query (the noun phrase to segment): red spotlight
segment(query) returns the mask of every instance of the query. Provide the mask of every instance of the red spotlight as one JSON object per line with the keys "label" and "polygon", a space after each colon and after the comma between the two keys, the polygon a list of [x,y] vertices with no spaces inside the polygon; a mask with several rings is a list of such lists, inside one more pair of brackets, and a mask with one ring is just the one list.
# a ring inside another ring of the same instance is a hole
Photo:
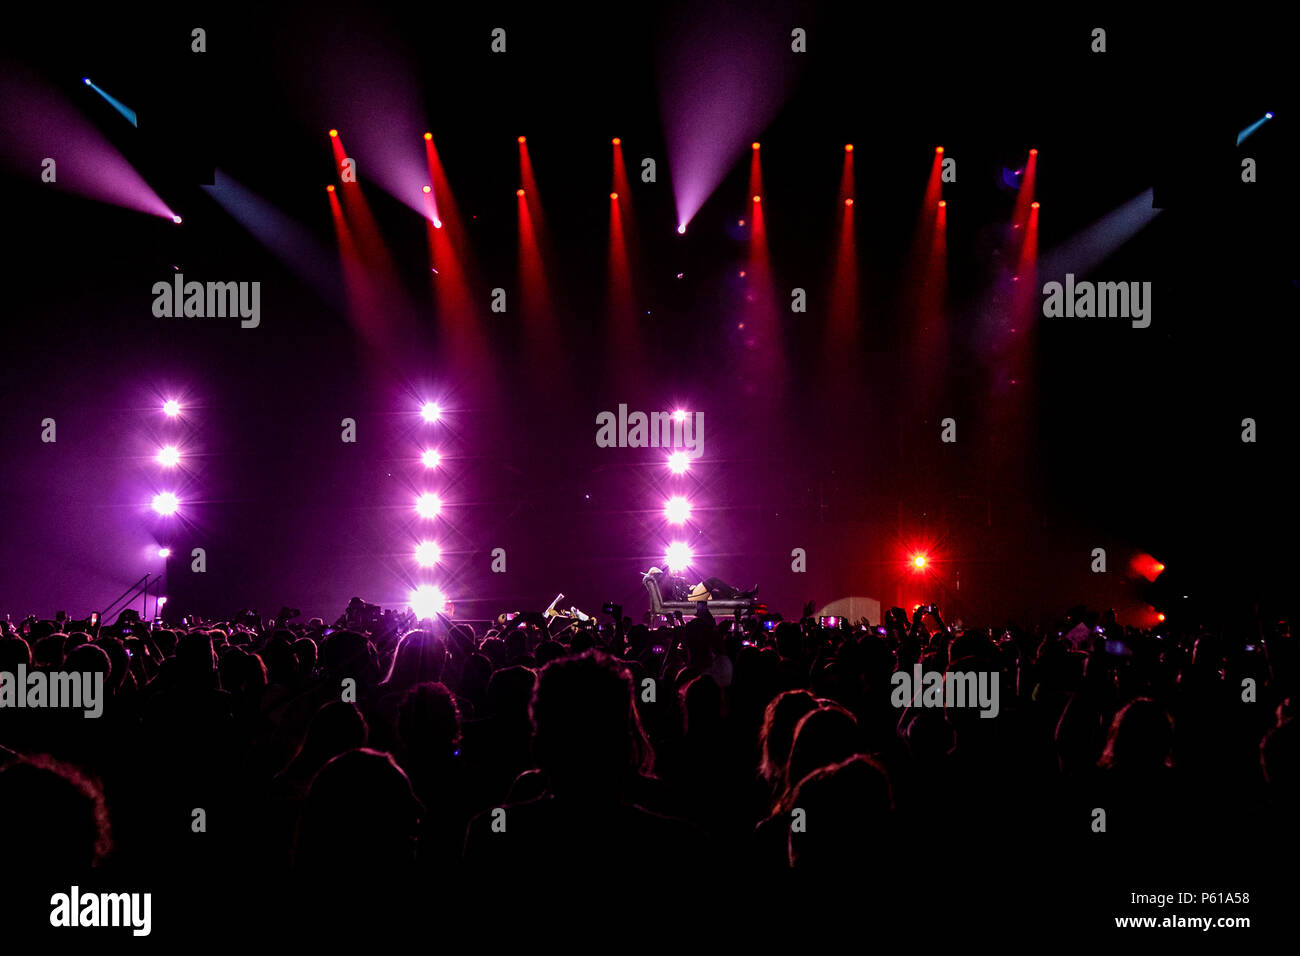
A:
{"label": "red spotlight", "polygon": [[617,200],[619,197],[617,192],[612,192],[609,194],[611,200]]}
{"label": "red spotlight", "polygon": [[1036,156],[1038,153],[1038,149],[1034,148],[1029,151],[1029,155],[1032,156]]}
{"label": "red spotlight", "polygon": [[752,145],[752,149],[755,150],[759,150],[760,148],[760,143],[758,142],[753,142]]}
{"label": "red spotlight", "polygon": [[1166,615],[1163,613],[1157,613],[1157,622],[1164,622],[1166,619]]}
{"label": "red spotlight", "polygon": [[911,563],[914,569],[918,571],[924,570],[928,565],[928,557],[923,554],[916,554],[911,559]]}
{"label": "red spotlight", "polygon": [[854,202],[852,198],[846,198],[844,201],[845,206],[850,207],[852,206]]}
{"label": "red spotlight", "polygon": [[523,144],[526,142],[526,138],[522,135],[517,138],[517,142],[521,144]]}
{"label": "red spotlight", "polygon": [[337,138],[339,134],[337,129],[329,129],[329,136],[332,138]]}
{"label": "red spotlight", "polygon": [[938,154],[942,154],[944,151],[944,147],[940,146],[935,147],[935,152]]}
{"label": "red spotlight", "polygon": [[938,204],[939,207],[942,208],[946,207],[946,201],[944,200],[940,200]]}
{"label": "red spotlight", "polygon": [[845,152],[852,152],[853,150],[853,145],[851,144],[846,144],[844,148]]}
{"label": "red spotlight", "polygon": [[621,145],[621,138],[615,136],[612,140],[612,145],[617,146]]}
{"label": "red spotlight", "polygon": [[333,193],[335,191],[335,187],[331,184],[332,185],[327,185],[327,192]]}
{"label": "red spotlight", "polygon": [[427,194],[431,192],[431,187],[428,185],[426,185],[421,188],[423,193]]}
{"label": "red spotlight", "polygon": [[1031,208],[1034,209],[1038,209],[1040,206],[1039,202],[1036,201],[1031,203]]}
{"label": "red spotlight", "polygon": [[516,190],[516,194],[518,197],[522,197],[525,195],[525,191],[521,188]]}
{"label": "red spotlight", "polygon": [[759,195],[755,195],[751,198],[753,198],[753,202],[756,203],[760,202],[761,198]]}
{"label": "red spotlight", "polygon": [[423,138],[427,141],[432,141],[432,132],[427,132],[423,134]]}

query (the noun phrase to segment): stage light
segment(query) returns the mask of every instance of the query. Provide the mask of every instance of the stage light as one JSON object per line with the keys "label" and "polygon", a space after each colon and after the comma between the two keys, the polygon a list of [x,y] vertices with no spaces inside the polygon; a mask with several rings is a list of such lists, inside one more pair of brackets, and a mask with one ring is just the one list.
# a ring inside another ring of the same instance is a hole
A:
{"label": "stage light", "polygon": [[421,461],[426,468],[434,468],[440,466],[440,454],[437,450],[429,449],[423,452]]}
{"label": "stage light", "polygon": [[1163,572],[1165,567],[1162,563],[1158,563],[1154,566],[1157,573]]}
{"label": "stage light", "polygon": [[1164,622],[1166,619],[1166,615],[1163,613],[1158,613],[1156,616],[1158,622]]}
{"label": "stage light", "polygon": [[331,184],[332,185],[327,185],[327,192],[332,193],[336,192],[335,191],[335,187]]}
{"label": "stage light", "polygon": [[685,421],[688,413],[683,409],[678,409],[673,412],[672,418],[674,422],[681,423]]}
{"label": "stage light", "polygon": [[427,132],[423,134],[423,138],[427,141],[432,141],[432,132]]}
{"label": "stage light", "polygon": [[433,219],[433,225],[435,229],[442,229],[442,223],[440,219]]}
{"label": "stage light", "polygon": [[612,140],[612,145],[617,146],[621,145],[621,138],[615,136]]}
{"label": "stage light", "polygon": [[437,587],[430,585],[421,585],[412,591],[410,595],[410,609],[420,621],[445,611],[447,599]]}
{"label": "stage light", "polygon": [[425,422],[433,423],[439,420],[441,413],[440,406],[434,402],[425,402],[421,408],[421,416]]}
{"label": "stage light", "polygon": [[416,511],[419,516],[423,518],[432,518],[436,517],[440,514],[442,503],[438,496],[432,493],[424,493],[419,496],[416,501]]}
{"label": "stage light", "polygon": [[846,144],[844,148],[845,152],[852,152],[854,147],[853,148],[853,144]]}
{"label": "stage light", "polygon": [[174,514],[177,510],[179,506],[179,501],[176,495],[170,492],[164,492],[155,495],[152,501],[152,507],[158,514],[166,516]]}
{"label": "stage light", "polygon": [[169,599],[165,596],[161,596],[157,598],[157,607],[160,608],[166,605]]}
{"label": "stage light", "polygon": [[851,198],[846,198],[844,201],[845,206],[850,207],[854,204],[854,200]]}
{"label": "stage light", "polygon": [[609,194],[611,200],[617,200],[619,197],[617,192],[612,192]]}
{"label": "stage light", "polygon": [[691,505],[683,496],[675,496],[667,500],[664,511],[667,521],[671,524],[681,524],[690,518],[691,510]]}
{"label": "stage light", "polygon": [[923,554],[917,554],[912,557],[911,562],[913,568],[918,571],[924,570],[928,565],[928,557]]}
{"label": "stage light", "polygon": [[170,547],[163,547],[158,550],[157,555],[159,558],[164,559],[168,558],[172,554]]}
{"label": "stage light", "polygon": [[91,85],[91,81],[89,77],[83,77],[83,83],[86,85]]}
{"label": "stage light", "polygon": [[1034,148],[1029,151],[1029,155],[1032,156],[1036,156],[1038,153],[1038,149]]}
{"label": "stage light", "polygon": [[517,142],[520,144],[524,144],[526,141],[526,137],[521,135],[517,137]]}
{"label": "stage light", "polygon": [[431,188],[428,184],[422,187],[422,192],[426,194],[431,193]]}
{"label": "stage light", "polygon": [[761,197],[759,195],[755,195],[751,198],[754,203],[758,203],[761,201]]}
{"label": "stage light", "polygon": [[163,410],[166,415],[170,417],[176,417],[180,412],[180,405],[178,401],[173,399],[165,401],[163,406]]}
{"label": "stage light", "polygon": [[1031,209],[1035,209],[1035,210],[1040,208],[1040,206],[1039,202],[1035,201],[1031,203]]}
{"label": "stage light", "polygon": [[938,203],[938,207],[941,208],[946,208],[946,201],[941,199]]}
{"label": "stage light", "polygon": [[337,129],[329,129],[329,136],[332,138],[337,138],[339,134]]}
{"label": "stage light", "polygon": [[756,151],[760,149],[760,143],[756,141],[752,143],[752,149]]}
{"label": "stage light", "polygon": [[674,474],[682,474],[687,471],[689,463],[689,458],[686,452],[680,450],[671,453],[668,458],[668,466],[670,471]]}
{"label": "stage light", "polygon": [[942,154],[944,151],[944,147],[938,145],[935,149],[936,154]]}
{"label": "stage light", "polygon": [[520,188],[516,192],[517,197],[524,197],[525,193],[524,189]]}
{"label": "stage light", "polygon": [[182,218],[178,215],[173,215],[172,220],[174,224],[182,224]]}
{"label": "stage light", "polygon": [[436,565],[440,559],[441,555],[440,547],[436,543],[429,541],[421,541],[415,551],[415,558],[420,567],[430,567]]}
{"label": "stage light", "polygon": [[1265,117],[1267,119],[1272,119],[1274,114],[1271,112],[1266,112]]}
{"label": "stage light", "polygon": [[177,447],[168,445],[161,448],[157,454],[156,459],[158,463],[164,467],[173,467],[179,463],[180,458],[180,454]]}
{"label": "stage light", "polygon": [[686,226],[684,224],[680,224],[676,230],[678,234],[684,234],[686,230]]}
{"label": "stage light", "polygon": [[675,573],[685,570],[690,564],[693,558],[692,549],[685,542],[673,542],[668,548],[665,557],[665,562],[669,571]]}

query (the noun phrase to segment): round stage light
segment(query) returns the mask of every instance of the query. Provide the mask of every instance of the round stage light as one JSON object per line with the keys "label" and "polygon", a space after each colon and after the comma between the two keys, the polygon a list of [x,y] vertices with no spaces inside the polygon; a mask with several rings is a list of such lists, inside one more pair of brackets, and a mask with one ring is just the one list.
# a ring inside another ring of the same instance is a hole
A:
{"label": "round stage light", "polygon": [[521,135],[517,137],[517,142],[520,144],[524,144],[526,141],[526,137]]}
{"label": "round stage light", "polygon": [[617,146],[621,145],[621,138],[615,136],[612,140],[612,145]]}
{"label": "round stage light", "polygon": [[329,129],[329,136],[332,138],[337,138],[339,134],[337,129]]}
{"label": "round stage light", "polygon": [[434,402],[425,402],[421,408],[421,416],[425,422],[433,423],[439,420],[441,413],[440,406]]}
{"label": "round stage light", "polygon": [[182,224],[182,218],[178,215],[174,215],[171,217],[174,224]]}
{"label": "round stage light", "polygon": [[441,459],[440,454],[437,450],[429,449],[424,451],[421,458],[423,465],[427,468],[435,468],[439,466]]}
{"label": "round stage light", "polygon": [[688,413],[685,409],[678,409],[673,412],[672,416],[674,423],[681,423],[685,421]]}
{"label": "round stage light", "polygon": [[327,185],[327,192],[331,193],[335,192],[335,187],[331,184],[332,185]]}
{"label": "round stage light", "polygon": [[760,149],[760,143],[756,141],[751,144],[752,145],[752,149],[756,151]]}
{"label": "round stage light", "polygon": [[675,573],[682,571],[689,567],[693,557],[692,549],[685,542],[673,542],[668,548],[665,557],[665,563],[670,572]]}
{"label": "round stage light", "polygon": [[680,224],[676,230],[678,234],[684,234],[686,230],[686,226],[684,224]]}
{"label": "round stage light", "polygon": [[436,517],[440,514],[442,503],[440,499],[436,494],[430,493],[424,493],[419,496],[416,501],[416,511],[419,516],[426,519]]}
{"label": "round stage light", "polygon": [[1271,112],[1266,112],[1265,117],[1267,119],[1272,119],[1274,114]]}
{"label": "round stage light", "polygon": [[433,225],[435,229],[442,229],[442,223],[440,219],[433,219]]}
{"label": "round stage light", "polygon": [[617,192],[611,192],[608,197],[612,200],[618,200],[619,197]]}
{"label": "round stage light", "polygon": [[441,555],[440,547],[436,543],[429,541],[421,541],[415,551],[415,558],[420,567],[430,567],[436,565],[440,559]]}
{"label": "round stage light", "polygon": [[164,467],[175,467],[179,462],[181,456],[177,447],[169,445],[161,448],[157,454],[156,459],[158,463]]}
{"label": "round stage light", "polygon": [[1029,154],[1032,158],[1032,156],[1036,156],[1038,153],[1038,149],[1034,148],[1029,151]]}
{"label": "round stage light", "polygon": [[854,147],[853,148],[853,144],[846,144],[844,148],[845,152],[852,152]]}
{"label": "round stage light", "polygon": [[761,199],[762,198],[758,195],[754,195],[751,200],[755,203],[759,203]]}
{"label": "round stage light", "polygon": [[944,151],[944,147],[940,146],[936,146],[935,150],[936,154],[942,154]]}
{"label": "round stage light", "polygon": [[152,501],[152,506],[156,513],[160,515],[166,516],[174,514],[178,509],[179,505],[179,501],[176,495],[171,492],[164,492],[155,495]]}
{"label": "round stage light", "polygon": [[853,206],[854,202],[853,198],[846,198],[844,201],[845,207],[849,207]]}
{"label": "round stage light", "polygon": [[179,415],[181,409],[178,400],[166,400],[163,405],[163,411],[167,416],[172,417]]}
{"label": "round stage light", "polygon": [[675,496],[667,500],[664,511],[666,518],[670,524],[681,524],[689,519],[691,512],[691,506],[687,499],[681,496]]}
{"label": "round stage light", "polygon": [[431,193],[431,188],[428,184],[422,187],[422,192],[426,194]]}
{"label": "round stage light", "polygon": [[524,189],[520,188],[516,192],[517,197],[524,197],[525,193]]}
{"label": "round stage light", "polygon": [[432,132],[427,132],[423,134],[423,138],[427,141],[432,141]]}
{"label": "round stage light", "polygon": [[83,77],[83,83],[86,85],[91,85],[91,81],[89,77]]}
{"label": "round stage light", "polygon": [[158,549],[157,556],[162,559],[165,559],[171,556],[171,549],[168,547],[163,547]]}
{"label": "round stage light", "polygon": [[1040,208],[1040,203],[1036,201],[1031,203],[1031,209],[1035,209],[1035,210]]}
{"label": "round stage light", "polygon": [[412,591],[410,595],[410,608],[419,620],[431,618],[437,613],[445,611],[447,601],[440,589],[431,585],[421,585]]}
{"label": "round stage light", "polygon": [[923,554],[917,554],[912,557],[911,562],[914,569],[918,570],[924,570],[928,565],[928,557]]}
{"label": "round stage light", "polygon": [[941,199],[938,203],[938,207],[941,208],[946,208],[946,201]]}
{"label": "round stage light", "polygon": [[679,450],[671,453],[668,458],[668,466],[671,473],[676,474],[682,474],[687,471],[689,464],[689,458],[686,452]]}

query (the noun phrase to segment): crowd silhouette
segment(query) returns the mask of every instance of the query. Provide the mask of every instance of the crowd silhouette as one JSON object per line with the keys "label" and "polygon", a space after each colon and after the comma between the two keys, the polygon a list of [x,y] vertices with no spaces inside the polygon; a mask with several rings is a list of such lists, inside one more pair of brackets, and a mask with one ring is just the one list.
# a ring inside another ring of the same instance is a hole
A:
{"label": "crowd silhouette", "polygon": [[[441,619],[390,632],[296,626],[207,625],[64,633],[55,622],[33,622],[0,638],[0,668],[102,671],[107,697],[99,720],[62,710],[0,708],[0,812],[7,851],[52,867],[119,866],[166,873],[169,867],[318,874],[345,860],[353,873],[477,881],[505,873],[584,874],[587,881],[714,874],[893,874],[964,846],[951,864],[965,873],[1040,874],[1046,881],[1157,857],[1183,859],[1293,836],[1298,767],[1293,709],[1297,649],[1286,623],[1243,622],[1239,631],[1182,626],[1140,631],[1079,610],[1040,628],[951,629],[935,611],[823,628],[814,617],[774,625],[702,616],[655,628],[626,619],[551,633],[531,617],[483,631]],[[894,706],[890,675],[919,663],[927,672],[991,672],[999,683],[1001,707],[991,720],[974,708]]]}

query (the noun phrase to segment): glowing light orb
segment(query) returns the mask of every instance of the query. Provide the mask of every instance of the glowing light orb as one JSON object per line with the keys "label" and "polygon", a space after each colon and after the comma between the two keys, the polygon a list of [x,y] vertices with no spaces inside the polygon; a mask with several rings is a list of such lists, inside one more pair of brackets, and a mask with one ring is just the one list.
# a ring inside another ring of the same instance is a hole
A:
{"label": "glowing light orb", "polygon": [[682,474],[686,472],[689,466],[689,457],[685,451],[675,451],[668,456],[668,466],[671,473],[676,474]]}
{"label": "glowing light orb", "polygon": [[420,567],[430,567],[435,565],[440,560],[441,552],[439,545],[430,541],[421,541],[415,551],[415,558]]}
{"label": "glowing light orb", "polygon": [[681,524],[689,519],[691,512],[691,506],[687,499],[681,496],[675,496],[667,500],[664,511],[666,518],[670,524]]}
{"label": "glowing light orb", "polygon": [[689,545],[683,542],[673,542],[668,548],[665,557],[665,562],[670,572],[676,573],[684,570],[689,567],[693,557],[693,552]]}
{"label": "glowing light orb", "polygon": [[421,585],[412,591],[410,595],[410,609],[418,619],[432,618],[436,613],[444,612],[447,604],[446,598],[438,587],[430,585]]}
{"label": "glowing light orb", "polygon": [[442,506],[442,502],[436,494],[430,493],[424,493],[419,496],[416,501],[416,511],[419,516],[423,518],[432,518],[436,517],[440,514]]}
{"label": "glowing light orb", "polygon": [[180,458],[180,454],[177,447],[168,445],[161,448],[158,452],[156,458],[157,462],[164,467],[175,467],[179,462]]}
{"label": "glowing light orb", "polygon": [[174,514],[178,509],[179,505],[179,501],[176,495],[171,492],[165,492],[155,495],[152,501],[152,506],[156,513],[160,515],[166,516]]}

